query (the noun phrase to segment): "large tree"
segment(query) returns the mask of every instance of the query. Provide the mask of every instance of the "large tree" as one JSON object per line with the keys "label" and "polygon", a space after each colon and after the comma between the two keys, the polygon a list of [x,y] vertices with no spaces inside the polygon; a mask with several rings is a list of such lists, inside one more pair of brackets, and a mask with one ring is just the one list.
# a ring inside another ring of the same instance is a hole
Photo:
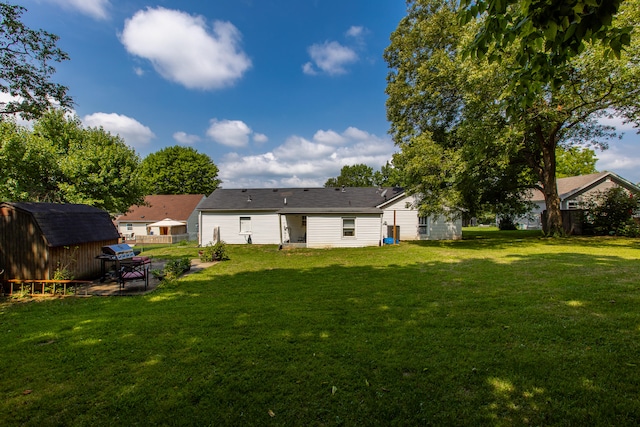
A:
{"label": "large tree", "polygon": [[206,154],[199,153],[191,147],[171,146],[149,155],[142,161],[140,173],[146,194],[204,194],[208,195],[220,185],[221,181],[217,178],[218,168]]}
{"label": "large tree", "polygon": [[[588,143],[604,148],[613,130],[598,123],[598,118],[612,114],[637,123],[640,104],[638,86],[640,50],[637,38],[633,38],[630,47],[617,59],[598,44],[589,44],[581,54],[571,58],[560,72],[571,77],[557,85],[546,85],[532,103],[503,102],[516,99],[512,82],[521,69],[515,52],[506,47],[500,50],[500,61],[493,61],[466,54],[480,27],[480,22],[473,20],[461,26],[457,20],[458,2],[443,0],[417,0],[409,3],[407,16],[400,22],[384,55],[389,65],[387,111],[393,138],[402,150],[394,159],[395,166],[406,170],[408,190],[422,196],[421,208],[425,213],[445,211],[445,206],[465,208],[467,212],[479,211],[490,204],[512,212],[523,210],[528,188],[539,188],[544,194],[548,212],[545,228],[549,234],[563,233],[556,184],[556,148]],[[627,11],[614,24],[625,28],[638,19],[638,0],[628,0],[622,7]],[[495,53],[490,46],[487,57]]]}
{"label": "large tree", "polygon": [[613,18],[618,12],[624,0],[555,0],[551,1],[529,0],[461,0],[459,14],[461,22],[468,22],[473,19],[479,19],[480,26],[473,41],[468,47],[468,52],[481,57],[490,52],[489,61],[499,61],[504,53],[513,54],[519,67],[510,83],[514,89],[512,102],[517,102],[521,105],[532,105],[545,85],[560,85],[569,77],[564,67],[572,58],[581,54],[587,46],[598,43],[605,48],[607,53],[619,57],[623,49],[630,44],[630,34],[634,24],[623,26],[613,25]]}
{"label": "large tree", "polygon": [[556,177],[559,178],[592,174],[597,172],[596,167],[597,158],[593,149],[574,146],[567,149],[560,147],[556,148],[556,162],[557,160]]}
{"label": "large tree", "polygon": [[355,187],[368,187],[373,186],[382,187],[401,186],[402,180],[402,176],[400,172],[391,162],[388,162],[379,169],[381,170],[375,171],[371,167],[364,164],[346,165],[342,167],[341,172],[339,176],[330,178],[325,182],[324,187],[338,187],[342,186]]}
{"label": "large tree", "polygon": [[373,169],[365,164],[356,164],[354,165],[346,165],[341,168],[341,172],[339,176],[335,178],[330,178],[325,182],[324,187],[338,187],[342,186],[351,187],[369,187],[374,185],[374,174]]}
{"label": "large tree", "polygon": [[10,95],[11,100],[0,104],[0,116],[19,114],[26,119],[34,119],[39,117],[52,107],[71,108],[73,99],[67,94],[68,88],[60,84],[52,82],[51,78],[56,69],[50,63],[63,61],[69,59],[68,55],[56,46],[59,37],[43,30],[35,30],[28,27],[21,22],[21,16],[26,10],[23,6],[13,5],[0,1],[0,92]]}
{"label": "large tree", "polygon": [[140,160],[135,151],[126,145],[121,138],[112,135],[100,128],[84,128],[76,117],[67,117],[62,110],[51,110],[35,123],[32,131],[8,121],[0,122],[0,199],[11,201],[27,201],[80,203],[95,206],[114,214],[126,211],[131,205],[143,203],[143,193],[137,177],[137,170]]}

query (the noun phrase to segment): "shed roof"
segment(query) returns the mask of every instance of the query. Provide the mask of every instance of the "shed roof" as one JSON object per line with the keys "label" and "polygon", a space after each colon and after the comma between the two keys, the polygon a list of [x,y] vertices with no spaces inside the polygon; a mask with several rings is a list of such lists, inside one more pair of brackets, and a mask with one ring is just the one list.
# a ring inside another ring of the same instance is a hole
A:
{"label": "shed roof", "polygon": [[[597,173],[557,179],[557,187],[560,200],[565,200],[575,195],[583,192],[595,186],[601,182],[609,178],[624,187],[632,191],[638,192],[640,188],[634,184],[614,173],[607,171]],[[538,190],[534,190],[531,199],[533,201],[544,201],[544,196],[542,192]]]}
{"label": "shed roof", "polygon": [[183,194],[181,195],[150,195],[145,197],[145,205],[133,205],[127,213],[119,216],[116,220],[118,222],[147,222],[152,223],[168,218],[180,221],[187,221],[198,205],[206,197],[202,194]]}
{"label": "shed roof", "polygon": [[256,189],[217,189],[200,205],[199,210],[208,211],[273,211],[285,213],[360,212],[372,213],[381,205],[402,193],[402,188],[350,187],[341,188],[329,187],[327,188],[280,188],[268,189],[264,188]]}
{"label": "shed roof", "polygon": [[2,207],[10,207],[31,215],[42,233],[47,244],[51,247],[55,247],[118,239],[119,234],[107,212],[97,208],[80,204],[67,204],[24,202],[5,202],[0,205]]}

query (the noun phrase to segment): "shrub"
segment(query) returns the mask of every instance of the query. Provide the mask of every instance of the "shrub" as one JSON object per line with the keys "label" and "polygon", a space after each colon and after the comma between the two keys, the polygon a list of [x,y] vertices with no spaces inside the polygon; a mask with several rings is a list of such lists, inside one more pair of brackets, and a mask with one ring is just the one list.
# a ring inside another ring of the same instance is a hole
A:
{"label": "shrub", "polygon": [[509,216],[504,216],[500,218],[499,223],[499,229],[502,230],[516,230],[517,228],[513,217]]}
{"label": "shrub", "polygon": [[229,258],[227,251],[226,243],[224,241],[220,241],[212,245],[211,243],[205,246],[200,252],[200,258],[203,262],[207,262],[228,260]]}
{"label": "shrub", "polygon": [[191,265],[191,261],[189,257],[182,257],[182,258],[170,261],[165,264],[164,270],[164,274],[167,279],[173,279],[178,277],[186,271],[190,269]]}
{"label": "shrub", "polygon": [[586,204],[587,210],[586,221],[595,234],[604,235],[615,235],[631,237],[637,237],[640,233],[640,229],[633,219],[633,215],[637,212],[640,207],[640,200],[633,194],[628,193],[626,190],[620,187],[614,187],[604,191],[598,192]]}

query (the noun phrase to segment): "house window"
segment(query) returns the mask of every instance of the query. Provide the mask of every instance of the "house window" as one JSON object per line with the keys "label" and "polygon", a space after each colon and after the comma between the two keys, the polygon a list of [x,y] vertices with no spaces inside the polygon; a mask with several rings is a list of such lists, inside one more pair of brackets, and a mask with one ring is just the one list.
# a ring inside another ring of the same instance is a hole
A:
{"label": "house window", "polygon": [[567,203],[567,208],[570,209],[578,209],[578,201],[574,200],[569,200]]}
{"label": "house window", "polygon": [[127,223],[126,225],[126,229],[127,231],[131,231],[133,230],[133,226],[132,223]]}
{"label": "house window", "polygon": [[355,218],[344,218],[342,219],[343,223],[343,237],[355,237]]}
{"label": "house window", "polygon": [[428,230],[428,217],[419,217],[418,220],[418,234],[422,235],[426,235]]}
{"label": "house window", "polygon": [[307,226],[307,216],[302,216],[302,226],[305,227]]}
{"label": "house window", "polygon": [[251,234],[251,217],[240,217],[240,234]]}

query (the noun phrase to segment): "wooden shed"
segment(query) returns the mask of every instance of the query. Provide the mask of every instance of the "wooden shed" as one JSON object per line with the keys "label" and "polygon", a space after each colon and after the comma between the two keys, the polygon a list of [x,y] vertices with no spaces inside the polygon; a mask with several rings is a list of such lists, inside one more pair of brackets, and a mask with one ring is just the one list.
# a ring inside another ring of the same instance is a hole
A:
{"label": "wooden shed", "polygon": [[101,269],[100,261],[95,257],[101,254],[103,246],[119,243],[119,234],[108,213],[98,208],[79,204],[63,204],[24,202],[7,203],[0,203],[0,270],[5,269],[2,280],[13,279],[52,279],[57,268],[66,267],[71,271],[75,279],[87,279],[99,277]]}

